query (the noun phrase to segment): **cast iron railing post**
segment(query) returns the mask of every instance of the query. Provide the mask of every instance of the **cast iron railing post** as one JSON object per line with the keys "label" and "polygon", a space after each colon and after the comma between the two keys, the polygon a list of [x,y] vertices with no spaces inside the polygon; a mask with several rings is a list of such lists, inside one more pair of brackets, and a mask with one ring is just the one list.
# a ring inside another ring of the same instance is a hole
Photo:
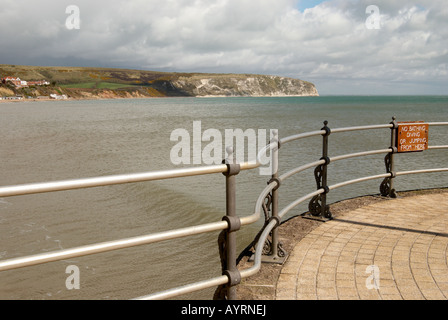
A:
{"label": "cast iron railing post", "polygon": [[[271,181],[277,181],[277,186],[272,191],[272,218],[279,221],[278,210],[278,189],[280,186],[280,182],[278,178],[278,156],[279,144],[278,131],[274,131],[274,136],[272,140],[271,139],[271,144],[278,144],[272,151],[272,174]],[[279,243],[278,238],[278,224],[272,231],[272,257],[274,260],[279,258],[278,251],[278,247]]]}
{"label": "cast iron railing post", "polygon": [[314,173],[317,186],[317,189],[324,189],[324,192],[312,198],[309,204],[309,210],[312,216],[320,216],[326,219],[331,219],[332,215],[327,204],[327,197],[326,197],[329,192],[329,188],[327,184],[327,168],[330,163],[330,159],[328,155],[328,146],[329,136],[331,133],[331,129],[327,126],[329,121],[324,121],[324,127],[320,129],[326,131],[323,135],[322,154],[321,160],[325,160],[325,163],[316,167]]}
{"label": "cast iron railing post", "polygon": [[397,198],[396,190],[394,188],[394,179],[396,176],[394,159],[395,155],[398,151],[397,146],[397,138],[398,124],[396,121],[396,117],[394,116],[391,123],[392,124],[391,131],[391,142],[390,144],[391,152],[386,155],[385,160],[386,171],[392,175],[384,179],[380,186],[381,195],[386,197]]}
{"label": "cast iron railing post", "polygon": [[232,147],[228,147],[226,150],[227,154],[227,158],[222,162],[227,165],[228,169],[224,174],[226,177],[226,216],[222,219],[228,222],[229,227],[226,231],[226,241],[225,245],[226,263],[225,269],[222,273],[229,277],[229,282],[227,286],[227,300],[236,300],[236,287],[241,281],[241,276],[236,263],[237,258],[236,231],[240,229],[241,225],[241,221],[236,215],[236,176],[240,171],[240,166],[237,162]]}
{"label": "cast iron railing post", "polygon": [[279,216],[278,204],[279,196],[278,190],[280,186],[281,182],[278,175],[278,167],[279,163],[278,156],[278,151],[280,147],[280,141],[278,137],[278,130],[273,130],[273,136],[270,141],[269,145],[271,146],[270,150],[271,168],[271,178],[268,182],[268,184],[275,182],[276,184],[272,190],[266,197],[263,205],[263,209],[265,216],[265,227],[273,220],[276,221],[276,225],[272,229],[270,233],[270,241],[267,237],[264,244],[263,251],[262,262],[283,264],[286,258],[286,251],[282,248],[282,244],[279,240],[278,229],[281,223],[281,219]]}

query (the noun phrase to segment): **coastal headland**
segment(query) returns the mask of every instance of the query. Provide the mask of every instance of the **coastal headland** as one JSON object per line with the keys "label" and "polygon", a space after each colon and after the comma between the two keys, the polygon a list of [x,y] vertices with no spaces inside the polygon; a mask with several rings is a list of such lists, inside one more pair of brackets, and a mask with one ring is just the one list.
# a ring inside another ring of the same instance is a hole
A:
{"label": "coastal headland", "polygon": [[[47,100],[53,97],[64,97],[68,99],[108,99],[170,97],[260,97],[271,96],[275,97],[288,96],[318,96],[319,94],[314,84],[303,80],[285,77],[268,75],[246,74],[181,73],[175,73],[126,69],[74,67],[61,67],[0,65],[0,78],[5,80],[0,83],[0,97],[5,98],[0,101],[23,100]],[[23,83],[7,81],[11,78],[20,79]],[[38,81],[46,81],[47,85],[34,85]],[[31,85],[26,84],[31,81]]]}

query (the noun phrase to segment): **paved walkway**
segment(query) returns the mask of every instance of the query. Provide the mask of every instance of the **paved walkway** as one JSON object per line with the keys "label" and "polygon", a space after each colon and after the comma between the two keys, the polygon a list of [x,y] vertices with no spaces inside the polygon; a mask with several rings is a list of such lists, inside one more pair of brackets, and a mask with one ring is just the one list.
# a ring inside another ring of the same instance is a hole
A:
{"label": "paved walkway", "polygon": [[298,243],[290,254],[282,269],[277,285],[276,298],[281,300],[292,299],[296,300],[337,299],[385,300],[448,299],[448,193],[442,193],[402,198],[379,202],[353,211],[319,226]]}

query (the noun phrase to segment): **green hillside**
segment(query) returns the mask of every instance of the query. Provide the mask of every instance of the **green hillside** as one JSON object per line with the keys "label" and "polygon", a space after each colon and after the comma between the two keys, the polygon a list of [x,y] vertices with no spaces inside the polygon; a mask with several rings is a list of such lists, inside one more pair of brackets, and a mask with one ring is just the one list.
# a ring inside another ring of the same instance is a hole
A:
{"label": "green hillside", "polygon": [[186,96],[280,96],[285,95],[312,96],[319,95],[313,84],[302,80],[275,76],[240,74],[179,73],[174,73],[128,69],[72,67],[23,66],[15,65],[0,65],[0,78],[8,76],[15,77],[28,81],[46,80],[51,83],[50,89],[41,87],[17,89],[9,87],[3,89],[11,89],[16,94],[21,94],[31,97],[53,93],[65,94],[73,98],[89,98],[163,97]]}

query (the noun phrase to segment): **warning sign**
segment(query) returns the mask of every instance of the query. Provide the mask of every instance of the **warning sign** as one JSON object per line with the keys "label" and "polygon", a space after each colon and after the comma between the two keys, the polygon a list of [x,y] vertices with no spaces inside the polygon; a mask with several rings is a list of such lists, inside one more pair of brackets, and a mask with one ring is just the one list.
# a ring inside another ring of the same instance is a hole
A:
{"label": "warning sign", "polygon": [[429,126],[427,123],[419,122],[406,123],[400,122],[398,125],[397,146],[398,152],[411,152],[427,150],[428,148],[428,136]]}

